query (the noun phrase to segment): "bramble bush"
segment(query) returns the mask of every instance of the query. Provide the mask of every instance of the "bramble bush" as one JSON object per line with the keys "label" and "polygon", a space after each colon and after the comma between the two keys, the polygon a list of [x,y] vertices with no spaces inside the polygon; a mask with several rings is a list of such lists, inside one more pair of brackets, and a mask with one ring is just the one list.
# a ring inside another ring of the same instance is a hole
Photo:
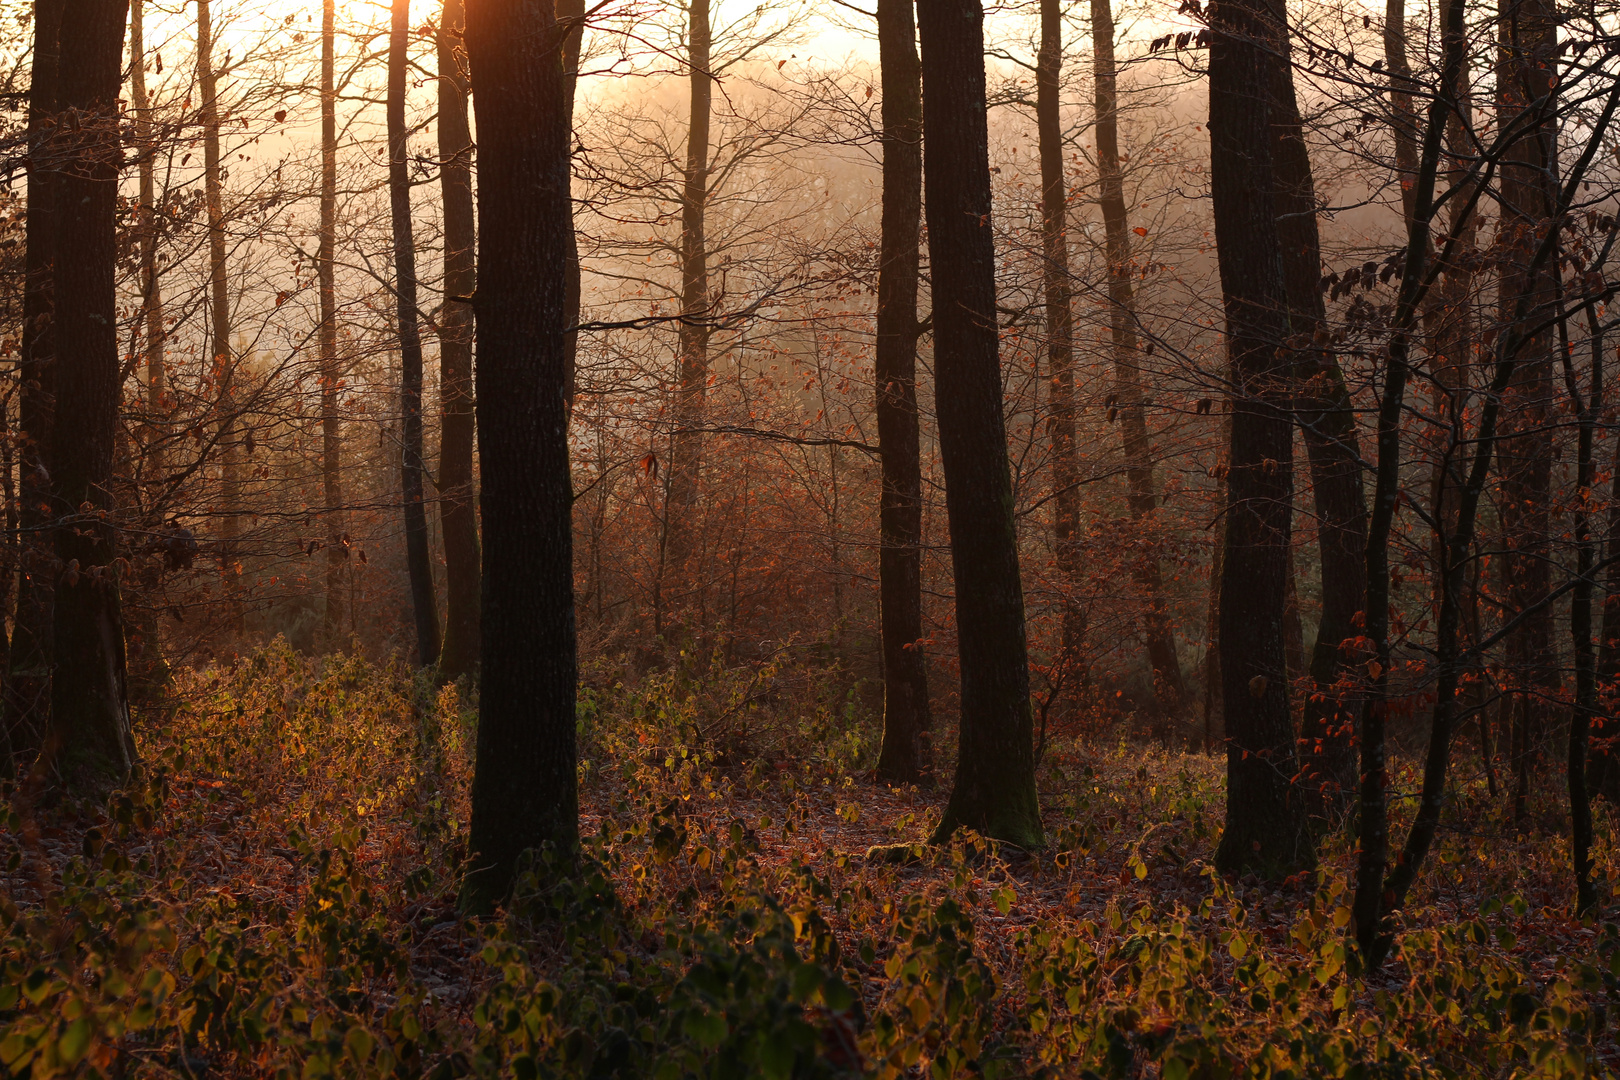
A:
{"label": "bramble bush", "polygon": [[[457,687],[437,687],[404,668],[339,657],[304,659],[277,645],[227,670],[183,674],[163,726],[143,731],[144,772],[101,805],[51,804],[31,789],[15,792],[4,826],[7,866],[0,947],[0,1068],[8,1077],[269,1076],[287,1080],[362,1077],[1093,1077],[1578,1077],[1611,1074],[1615,1044],[1607,1019],[1620,988],[1620,931],[1607,922],[1578,922],[1498,888],[1461,911],[1453,885],[1483,873],[1465,842],[1436,866],[1437,900],[1412,912],[1387,971],[1366,977],[1348,935],[1347,850],[1330,838],[1317,874],[1278,891],[1221,879],[1201,862],[1218,834],[1218,788],[1202,759],[1126,746],[1055,753],[1046,777],[1056,842],[1051,852],[1013,859],[971,834],[941,850],[914,843],[933,804],[916,792],[877,792],[859,778],[872,752],[874,725],[838,672],[788,651],[748,669],[709,664],[635,680],[598,673],[580,703],[585,836],[578,853],[541,852],[500,917],[475,923],[455,912],[475,711]],[[864,859],[865,840],[900,840],[899,858]]]}

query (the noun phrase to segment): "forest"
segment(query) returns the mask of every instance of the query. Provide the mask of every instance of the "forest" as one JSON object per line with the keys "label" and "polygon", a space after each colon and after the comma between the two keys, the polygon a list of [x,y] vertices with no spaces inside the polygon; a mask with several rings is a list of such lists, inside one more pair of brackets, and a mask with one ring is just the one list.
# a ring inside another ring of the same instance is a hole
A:
{"label": "forest", "polygon": [[1598,0],[655,0],[167,0],[0,0],[0,1080],[972,1078],[1123,1080],[1620,1077],[1620,493],[1620,307],[1620,8]]}

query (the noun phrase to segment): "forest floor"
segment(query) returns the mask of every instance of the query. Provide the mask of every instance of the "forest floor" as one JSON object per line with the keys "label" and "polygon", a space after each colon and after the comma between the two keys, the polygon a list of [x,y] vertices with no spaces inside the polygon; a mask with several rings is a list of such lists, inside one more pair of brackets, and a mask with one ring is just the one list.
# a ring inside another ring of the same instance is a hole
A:
{"label": "forest floor", "polygon": [[[1620,988],[1612,821],[1600,808],[1602,920],[1571,916],[1567,845],[1551,769],[1532,828],[1513,829],[1479,783],[1459,782],[1447,827],[1414,891],[1395,955],[1376,975],[1363,975],[1345,939],[1353,852],[1342,835],[1321,836],[1319,868],[1282,883],[1221,879],[1209,867],[1222,816],[1223,761],[1121,741],[1056,739],[1040,768],[1047,849],[1014,854],[968,837],[940,850],[922,846],[945,792],[881,786],[868,779],[873,725],[835,674],[797,664],[588,682],[581,709],[583,861],[559,888],[545,865],[501,918],[474,922],[457,911],[474,717],[454,689],[359,660],[310,661],[275,647],[232,670],[182,673],[171,706],[142,731],[145,779],[103,803],[23,789],[6,824],[0,993],[0,1075],[379,1076],[1038,1075],[1068,1076],[1613,1075],[1620,1065],[1613,1021]],[[867,858],[870,848],[915,843],[911,859]],[[1402,763],[1396,790],[1416,786],[1411,763]]]}

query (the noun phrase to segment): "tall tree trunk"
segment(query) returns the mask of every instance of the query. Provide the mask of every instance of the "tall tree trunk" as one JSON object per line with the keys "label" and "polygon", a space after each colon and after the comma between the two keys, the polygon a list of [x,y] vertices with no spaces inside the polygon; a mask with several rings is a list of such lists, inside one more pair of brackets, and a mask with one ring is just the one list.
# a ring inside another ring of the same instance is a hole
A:
{"label": "tall tree trunk", "polygon": [[72,425],[57,425],[52,448],[56,547],[63,569],[56,583],[51,728],[46,750],[71,774],[80,771],[126,776],[136,758],[126,692],[124,642],[115,554],[115,533],[104,515],[112,510],[112,464],[117,429],[121,377],[116,322],[117,180],[121,157],[118,124],[127,0],[66,0],[61,29],[60,107],[77,121],[59,128],[51,145],[59,203],[56,274],[57,404],[61,415],[74,417]]}
{"label": "tall tree trunk", "polygon": [[877,12],[881,68],[884,170],[875,367],[876,411],[882,470],[880,505],[880,582],[884,687],[884,732],[878,777],[897,782],[917,782],[931,772],[931,720],[925,656],[922,650],[921,552],[922,524],[919,424],[915,373],[922,194],[922,99],[913,0],[879,0]]}
{"label": "tall tree trunk", "polygon": [[1600,320],[1594,309],[1587,310],[1591,343],[1590,382],[1585,402],[1580,400],[1572,375],[1570,381],[1578,412],[1577,488],[1573,528],[1577,551],[1577,578],[1572,594],[1570,622],[1575,664],[1575,701],[1571,720],[1566,766],[1571,818],[1572,866],[1575,885],[1577,914],[1593,910],[1598,900],[1592,876],[1593,821],[1587,782],[1588,741],[1593,718],[1597,712],[1596,658],[1593,640],[1593,572],[1597,555],[1597,543],[1591,529],[1590,496],[1595,476],[1594,447],[1597,420],[1603,409],[1604,373],[1603,340]]}
{"label": "tall tree trunk", "polygon": [[[1081,532],[1080,471],[1076,445],[1075,376],[1073,358],[1073,313],[1067,238],[1068,211],[1060,112],[1060,84],[1063,46],[1061,4],[1055,0],[1040,0],[1041,36],[1036,73],[1036,112],[1042,188],[1043,300],[1045,308],[1050,397],[1047,431],[1051,444],[1054,518],[1053,523],[1054,552],[1063,598],[1054,693],[1068,688],[1070,695],[1087,681],[1089,665],[1086,653],[1087,611],[1080,594]],[[1098,62],[1099,87],[1105,77]],[[1097,5],[1093,3],[1093,19],[1098,18]]]}
{"label": "tall tree trunk", "polygon": [[1005,432],[999,363],[984,66],[983,10],[978,0],[931,0],[919,8],[929,251],[933,275],[936,405],[952,547],[961,678],[960,742],[953,791],[934,839],[943,843],[961,825],[1029,849],[1043,843],[1035,780],[1025,621]]}
{"label": "tall tree trunk", "polygon": [[[1605,707],[1593,721],[1593,741],[1590,748],[1589,790],[1596,795],[1620,806],[1620,726],[1614,706],[1616,680],[1620,678],[1620,562],[1611,563],[1606,577],[1601,615],[1598,660],[1599,686],[1606,688]],[[1611,464],[1608,510],[1605,528],[1606,544],[1605,557],[1611,559],[1620,554],[1620,441],[1617,441]]]}
{"label": "tall tree trunk", "polygon": [[1285,42],[1281,63],[1274,63],[1271,129],[1276,214],[1291,335],[1304,349],[1296,362],[1298,418],[1303,433],[1313,484],[1321,568],[1322,606],[1309,669],[1315,688],[1306,698],[1301,729],[1303,788],[1317,812],[1346,810],[1356,788],[1356,732],[1361,708],[1358,698],[1335,689],[1360,658],[1343,644],[1361,634],[1355,619],[1364,602],[1367,516],[1355,414],[1344,375],[1330,346],[1325,307],[1319,284],[1322,266],[1315,190]]}
{"label": "tall tree trunk", "polygon": [[[1115,390],[1123,436],[1130,513],[1139,526],[1155,512],[1157,502],[1151,450],[1145,419],[1140,343],[1137,336],[1130,233],[1119,148],[1117,82],[1111,0],[1091,0],[1095,74],[1096,137],[1100,203],[1106,234]],[[1062,229],[1064,221],[1063,159],[1058,117],[1058,64],[1061,54],[1061,6],[1057,0],[1042,0],[1042,60],[1037,76],[1048,281],[1048,310],[1053,306],[1052,279],[1061,267],[1063,321],[1068,322],[1067,254]],[[1172,712],[1183,706],[1186,690],[1164,595],[1159,561],[1151,554],[1132,572],[1147,602],[1145,624],[1147,649],[1159,701]],[[1054,333],[1052,364],[1054,385],[1058,381],[1057,344]],[[1063,331],[1064,367],[1068,367],[1069,330]],[[1069,497],[1078,504],[1077,488]]]}
{"label": "tall tree trunk", "polygon": [[425,667],[436,664],[439,652],[439,634],[424,493],[423,420],[423,355],[419,325],[416,258],[412,225],[406,118],[407,69],[410,29],[409,0],[392,0],[386,111],[389,147],[389,183],[394,255],[396,313],[401,361],[402,495],[408,578],[411,588],[419,664]]}
{"label": "tall tree trunk", "polygon": [[[561,32],[565,35],[562,48],[565,82],[566,111],[569,119],[571,144],[574,109],[577,91],[585,18],[585,0],[555,0],[556,13]],[[581,308],[582,274],[577,232],[571,226],[568,232],[568,245],[565,313],[568,323],[566,343],[568,371],[567,391],[570,413],[574,402],[577,377],[578,326]]]}
{"label": "tall tree trunk", "polygon": [[[1497,104],[1499,130],[1528,112],[1540,118],[1504,154],[1500,186],[1502,250],[1498,309],[1503,334],[1521,327],[1506,323],[1523,295],[1532,298],[1527,318],[1536,323],[1547,322],[1556,297],[1556,271],[1551,263],[1532,273],[1526,266],[1548,225],[1556,191],[1556,132],[1547,75],[1556,68],[1557,15],[1544,0],[1501,0]],[[1550,589],[1550,503],[1553,433],[1552,331],[1547,328],[1526,342],[1504,408],[1500,454],[1502,539],[1508,555],[1499,562],[1510,613],[1523,611],[1538,603]],[[1530,775],[1548,708],[1560,680],[1553,640],[1553,613],[1550,604],[1522,624],[1507,640],[1507,660],[1515,689],[1513,758],[1516,774],[1514,804],[1516,820],[1527,817]]]}
{"label": "tall tree trunk", "polygon": [[568,120],[564,66],[553,58],[561,43],[551,7],[522,0],[470,0],[466,33],[479,137],[479,288],[477,294],[477,408],[485,578],[500,587],[483,590],[481,694],[470,840],[473,855],[463,903],[471,909],[486,908],[509,891],[522,853],[549,843],[568,853],[578,845],[578,810],[575,717],[577,671],[572,548],[572,491],[567,442],[566,262],[571,218]]}
{"label": "tall tree trunk", "polygon": [[673,414],[674,431],[667,500],[668,564],[682,586],[686,585],[696,524],[692,519],[697,504],[702,458],[703,436],[697,429],[703,420],[708,377],[709,303],[708,259],[706,233],[712,94],[710,0],[689,0],[687,38],[690,98],[687,155],[681,201],[681,312],[683,317],[678,334],[678,377]]}
{"label": "tall tree trunk", "polygon": [[472,378],[473,309],[465,299],[472,296],[476,282],[475,258],[476,224],[471,177],[472,142],[468,113],[467,87],[456,53],[466,19],[462,0],[445,0],[438,30],[438,139],[444,222],[444,305],[439,323],[441,428],[439,491],[447,589],[445,633],[440,658],[441,676],[451,680],[474,671],[479,657],[480,552],[474,490],[474,428]]}
{"label": "tall tree trunk", "polygon": [[1223,0],[1216,10],[1209,55],[1209,124],[1211,135],[1211,189],[1233,390],[1225,549],[1220,598],[1220,633],[1228,776],[1226,825],[1215,859],[1224,872],[1247,869],[1278,876],[1311,864],[1314,858],[1302,797],[1292,782],[1297,772],[1280,615],[1286,600],[1286,574],[1292,522],[1292,436],[1286,296],[1280,239],[1276,223],[1269,107],[1254,89],[1274,85],[1281,26],[1260,0]]}
{"label": "tall tree trunk", "polygon": [[237,545],[239,533],[239,453],[234,395],[237,366],[232,347],[232,321],[229,303],[217,75],[212,62],[213,36],[210,0],[197,0],[197,72],[201,97],[200,122],[204,147],[204,191],[208,230],[209,297],[212,374],[218,397],[219,427],[217,443],[220,456],[219,542],[222,583],[233,632],[241,633],[240,580]]}
{"label": "tall tree trunk", "polygon": [[340,646],[344,583],[348,557],[342,486],[340,392],[342,373],[338,355],[338,334],[335,292],[335,255],[337,184],[335,54],[335,0],[323,0],[321,75],[321,164],[320,215],[317,259],[320,325],[318,334],[323,497],[327,527],[326,575],[323,629],[328,648]]}
{"label": "tall tree trunk", "polygon": [[153,115],[145,82],[144,0],[131,0],[129,25],[131,64],[131,96],[135,114],[135,141],[139,157],[138,236],[141,268],[142,312],[144,324],[147,402],[145,471],[160,482],[165,469],[164,441],[167,434],[160,419],[166,383],[164,313],[157,254],[159,236],[155,200],[155,165],[156,145],[153,138]]}
{"label": "tall tree trunk", "polygon": [[55,410],[55,358],[54,272],[56,247],[56,178],[47,151],[58,113],[59,35],[65,0],[36,0],[28,127],[30,163],[27,179],[26,253],[18,411],[20,567],[9,676],[5,686],[5,720],[15,753],[37,750],[48,716],[53,637],[54,549],[46,525],[50,519],[50,451]]}

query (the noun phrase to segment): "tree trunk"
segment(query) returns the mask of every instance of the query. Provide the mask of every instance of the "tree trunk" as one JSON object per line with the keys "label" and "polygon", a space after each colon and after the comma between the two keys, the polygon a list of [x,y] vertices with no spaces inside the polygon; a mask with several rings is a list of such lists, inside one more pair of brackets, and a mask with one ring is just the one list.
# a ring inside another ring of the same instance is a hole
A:
{"label": "tree trunk", "polygon": [[239,533],[239,449],[237,445],[234,394],[236,363],[231,343],[232,323],[229,303],[217,80],[212,60],[213,31],[211,21],[211,0],[197,0],[197,69],[201,100],[199,121],[204,143],[204,190],[208,230],[210,337],[213,379],[217,389],[220,418],[217,445],[220,456],[219,551],[222,581],[231,629],[238,635],[242,631],[237,540]]}
{"label": "tree trunk", "polygon": [[1573,528],[1577,551],[1577,578],[1572,596],[1570,622],[1575,664],[1575,699],[1570,728],[1567,758],[1567,783],[1571,817],[1572,863],[1578,914],[1594,909],[1598,899],[1592,876],[1593,821],[1587,782],[1588,741],[1593,717],[1597,712],[1596,659],[1592,634],[1594,586],[1591,577],[1596,560],[1596,541],[1591,529],[1589,498],[1595,476],[1594,449],[1597,421],[1603,410],[1603,341],[1600,319],[1594,309],[1587,309],[1591,342],[1590,382],[1586,401],[1575,400],[1579,417],[1577,461],[1577,487]]}
{"label": "tree trunk", "polygon": [[[1543,117],[1505,152],[1501,172],[1501,262],[1499,310],[1504,335],[1521,327],[1507,322],[1522,296],[1530,297],[1528,322],[1546,323],[1556,298],[1556,274],[1551,264],[1533,272],[1526,266],[1547,226],[1556,195],[1556,133],[1546,75],[1556,67],[1557,16],[1543,0],[1502,0],[1498,75],[1498,125],[1504,128],[1527,112]],[[1537,605],[1550,589],[1550,500],[1553,435],[1552,331],[1546,328],[1527,340],[1504,406],[1500,470],[1502,542],[1508,553],[1499,561],[1510,614]],[[1515,774],[1514,819],[1522,821],[1528,816],[1528,787],[1549,701],[1556,699],[1560,678],[1553,638],[1553,612],[1550,604],[1522,624],[1507,640],[1507,662],[1515,690],[1513,757]]]}
{"label": "tree trunk", "polygon": [[440,664],[441,675],[449,681],[473,671],[479,659],[480,554],[474,488],[474,427],[472,381],[473,309],[466,299],[472,296],[476,282],[475,259],[476,226],[471,175],[472,142],[468,113],[467,88],[456,53],[465,21],[463,0],[445,0],[437,36],[440,180],[444,220],[444,304],[439,321],[441,430],[439,489],[447,591],[447,610]]}
{"label": "tree trunk", "polygon": [[418,288],[411,207],[406,118],[407,68],[410,30],[409,0],[393,0],[388,66],[387,119],[389,150],[389,184],[394,254],[396,315],[401,359],[400,405],[402,436],[401,482],[408,576],[411,588],[419,664],[425,668],[438,662],[439,634],[424,493],[423,420],[423,358],[417,302]]}
{"label": "tree trunk", "polygon": [[5,720],[16,754],[38,749],[48,718],[53,638],[55,556],[47,524],[50,519],[50,453],[55,402],[56,343],[54,305],[54,275],[56,244],[56,172],[48,167],[47,145],[55,128],[58,109],[59,35],[65,0],[36,0],[28,127],[30,166],[27,176],[26,249],[18,413],[20,568],[9,677],[5,687]]}
{"label": "tree trunk", "polygon": [[481,695],[470,841],[472,860],[463,903],[471,909],[487,908],[510,890],[522,853],[549,843],[569,853],[578,843],[575,713],[577,671],[573,584],[571,485],[567,440],[566,263],[570,223],[569,126],[563,65],[553,58],[561,43],[551,7],[518,0],[470,0],[466,33],[479,137],[477,345],[477,409],[485,579],[497,586],[483,590]]}
{"label": "tree trunk", "polygon": [[[572,125],[577,88],[585,18],[585,0],[555,0],[556,14],[564,37],[562,54],[565,76],[566,111],[569,119],[571,144],[572,140]],[[568,375],[567,392],[570,414],[574,403],[577,373],[578,326],[581,308],[582,272],[577,233],[571,226],[568,232],[568,246],[565,309],[568,328],[566,340]]]}
{"label": "tree trunk", "polygon": [[[1130,512],[1139,529],[1155,511],[1157,502],[1151,448],[1146,425],[1134,291],[1131,243],[1118,139],[1118,107],[1113,18],[1110,0],[1091,0],[1095,65],[1096,144],[1101,207],[1106,233],[1115,390],[1123,436]],[[1062,150],[1057,110],[1058,62],[1061,52],[1061,12],[1058,0],[1042,0],[1042,62],[1037,75],[1048,274],[1048,308],[1053,304],[1051,279],[1058,267],[1053,251],[1061,258],[1063,320],[1068,321],[1067,252],[1053,247],[1061,244],[1064,206]],[[1170,618],[1166,607],[1158,558],[1150,553],[1132,573],[1146,601],[1145,627],[1147,651],[1154,674],[1155,691],[1162,705],[1173,713],[1181,708],[1187,695]],[[1054,333],[1052,364],[1054,385],[1058,380],[1057,341]],[[1069,331],[1066,326],[1062,335],[1065,368],[1068,364]],[[1078,505],[1078,489],[1069,496]]]}
{"label": "tree trunk", "polygon": [[46,749],[66,771],[126,776],[135,759],[125,683],[125,654],[115,554],[115,533],[105,516],[112,511],[112,463],[118,424],[120,377],[115,281],[117,254],[117,180],[121,157],[118,124],[127,0],[66,0],[61,29],[60,109],[73,111],[77,123],[63,126],[52,141],[58,201],[56,281],[57,406],[74,423],[57,427],[51,454],[58,526],[54,540],[63,569],[56,583],[51,728]]}
{"label": "tree trunk", "polygon": [[345,570],[349,558],[342,488],[340,389],[343,374],[338,357],[338,334],[335,289],[336,187],[335,0],[323,0],[321,79],[321,168],[320,215],[317,261],[320,322],[318,337],[319,358],[323,496],[327,525],[325,600],[323,627],[328,647],[340,647]]}
{"label": "tree trunk", "polygon": [[1309,668],[1315,688],[1306,698],[1301,729],[1303,788],[1318,814],[1346,810],[1356,788],[1356,736],[1361,704],[1356,696],[1335,689],[1360,658],[1343,643],[1360,635],[1356,617],[1364,603],[1367,519],[1356,418],[1344,375],[1328,343],[1326,311],[1319,283],[1322,267],[1314,183],[1286,49],[1281,61],[1272,65],[1274,85],[1271,130],[1276,212],[1291,335],[1305,350],[1296,365],[1298,418],[1304,437],[1313,483],[1321,568],[1322,608]]}
{"label": "tree trunk", "polygon": [[135,113],[135,138],[138,155],[139,190],[137,228],[141,269],[142,312],[144,325],[147,400],[145,430],[145,472],[161,484],[165,466],[164,442],[167,435],[159,419],[165,406],[165,350],[164,311],[157,257],[159,234],[155,205],[155,165],[156,145],[153,138],[153,117],[144,74],[144,0],[131,0],[130,12],[131,98]]}
{"label": "tree trunk", "polygon": [[1312,864],[1314,857],[1301,794],[1291,780],[1297,774],[1280,615],[1286,602],[1286,574],[1292,522],[1292,440],[1286,294],[1274,203],[1270,111],[1254,90],[1272,85],[1281,26],[1257,0],[1223,0],[1212,28],[1209,63],[1212,200],[1233,387],[1225,549],[1220,598],[1220,637],[1228,768],[1226,825],[1215,860],[1224,872],[1251,870],[1278,877]]}
{"label": "tree trunk", "polygon": [[1043,844],[1035,781],[1026,638],[999,365],[984,66],[983,11],[978,0],[932,0],[919,8],[929,251],[933,275],[936,405],[952,547],[961,676],[960,742],[953,791],[934,839],[942,843],[961,825],[1029,849]]}
{"label": "tree trunk", "polygon": [[674,430],[667,499],[668,563],[681,587],[687,585],[702,460],[703,436],[697,429],[702,423],[708,381],[709,293],[706,227],[712,98],[710,0],[689,0],[687,37],[690,96],[687,156],[681,200],[682,230],[681,238],[682,314],[678,338],[678,381],[673,412]]}
{"label": "tree trunk", "polygon": [[877,13],[883,95],[882,102],[884,171],[875,367],[876,411],[882,471],[880,507],[880,584],[884,686],[884,737],[877,771],[879,778],[895,782],[919,782],[932,771],[931,720],[925,656],[922,645],[921,554],[922,522],[919,423],[915,376],[922,170],[922,101],[913,0],[879,0]]}

